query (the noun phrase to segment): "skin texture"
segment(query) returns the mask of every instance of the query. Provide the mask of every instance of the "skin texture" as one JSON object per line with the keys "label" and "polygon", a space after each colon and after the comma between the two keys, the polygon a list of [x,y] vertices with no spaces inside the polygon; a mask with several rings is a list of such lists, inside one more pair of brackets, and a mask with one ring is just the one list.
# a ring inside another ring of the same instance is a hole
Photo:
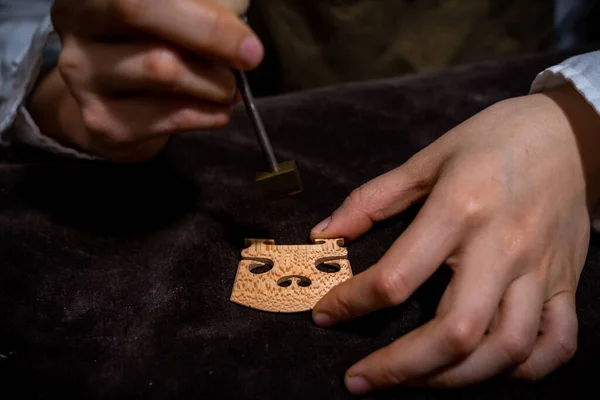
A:
{"label": "skin texture", "polygon": [[600,118],[570,84],[545,93],[507,100],[492,106],[453,129],[399,167],[371,181],[354,191],[332,215],[314,228],[312,238],[343,237],[350,241],[365,233],[376,223],[397,214],[416,202],[424,202],[416,218],[376,264],[330,291],[314,308],[313,317],[318,325],[326,327],[387,307],[401,304],[443,264],[450,267],[454,273],[432,320],[350,367],[346,375],[346,386],[352,393],[359,394],[397,385],[447,387],[466,386],[500,374],[530,380],[539,380],[572,358],[576,350],[578,324],[575,306],[575,294],[587,252],[590,233],[590,208],[598,201],[600,166],[597,153],[600,148]]}
{"label": "skin texture", "polygon": [[218,128],[228,123],[232,107],[239,99],[232,68],[247,70],[255,68],[262,60],[264,49],[256,36],[237,16],[245,12],[249,4],[248,0],[56,0],[52,8],[52,21],[63,45],[58,65],[39,85],[32,97],[30,111],[43,133],[68,146],[118,162],[131,163],[151,159],[164,147],[170,135],[186,131]]}

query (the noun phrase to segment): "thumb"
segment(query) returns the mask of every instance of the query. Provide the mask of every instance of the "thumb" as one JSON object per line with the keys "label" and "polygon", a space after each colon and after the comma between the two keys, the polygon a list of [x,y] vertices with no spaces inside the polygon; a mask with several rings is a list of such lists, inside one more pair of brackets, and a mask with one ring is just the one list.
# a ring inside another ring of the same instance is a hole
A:
{"label": "thumb", "polygon": [[333,214],[314,227],[310,234],[311,240],[327,238],[343,238],[351,241],[368,231],[375,223],[391,217],[403,211],[418,201],[430,192],[434,182],[433,171],[438,169],[431,165],[427,168],[416,168],[410,160],[407,163],[370,181],[353,191]]}

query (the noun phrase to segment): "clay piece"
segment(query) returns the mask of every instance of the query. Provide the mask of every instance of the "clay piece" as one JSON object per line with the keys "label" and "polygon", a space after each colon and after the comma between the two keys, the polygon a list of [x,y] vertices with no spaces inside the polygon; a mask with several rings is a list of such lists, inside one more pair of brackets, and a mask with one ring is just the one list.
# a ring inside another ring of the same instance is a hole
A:
{"label": "clay piece", "polygon": [[283,312],[288,313],[310,311],[317,302],[335,286],[352,277],[352,271],[343,239],[328,239],[318,240],[312,245],[276,245],[273,239],[246,239],[246,247],[242,252],[230,299],[232,302],[255,309],[271,312]]}

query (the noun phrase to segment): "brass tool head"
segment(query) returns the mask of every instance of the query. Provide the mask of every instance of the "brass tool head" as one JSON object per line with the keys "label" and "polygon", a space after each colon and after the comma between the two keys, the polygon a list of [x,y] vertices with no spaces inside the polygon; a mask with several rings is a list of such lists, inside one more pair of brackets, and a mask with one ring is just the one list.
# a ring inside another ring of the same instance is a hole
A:
{"label": "brass tool head", "polygon": [[295,162],[293,161],[286,161],[279,164],[276,172],[261,172],[257,173],[256,181],[259,187],[261,194],[266,197],[276,197],[296,194],[301,192],[303,188],[300,174]]}

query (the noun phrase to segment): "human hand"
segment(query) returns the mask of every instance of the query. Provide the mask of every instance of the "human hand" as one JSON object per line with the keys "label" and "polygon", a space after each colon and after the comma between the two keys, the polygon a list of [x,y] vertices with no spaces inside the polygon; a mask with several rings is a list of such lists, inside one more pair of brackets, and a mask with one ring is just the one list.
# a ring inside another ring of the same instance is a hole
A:
{"label": "human hand", "polygon": [[52,9],[52,21],[63,46],[58,65],[40,84],[32,97],[30,109],[42,132],[66,144],[116,161],[133,162],[151,158],[163,148],[169,136],[178,132],[216,128],[228,123],[232,107],[238,100],[236,80],[230,68],[246,70],[255,68],[262,59],[264,50],[257,37],[238,17],[248,9],[249,0],[55,0]]}
{"label": "human hand", "polygon": [[453,275],[432,320],[355,364],[346,373],[346,385],[352,393],[359,394],[396,385],[450,387],[470,385],[497,375],[534,380],[542,378],[570,359],[576,351],[578,324],[575,305],[575,293],[587,253],[590,227],[590,207],[598,201],[600,185],[600,118],[578,93],[569,85],[547,92],[504,101],[487,109],[450,131],[398,168],[369,182],[353,192],[333,215],[311,231],[312,239],[341,237],[352,240],[368,231],[374,223],[387,219],[423,199],[424,203],[415,219],[375,265],[331,290],[313,309],[313,318],[319,326],[329,326],[387,307],[404,303],[443,263],[452,268]]}

